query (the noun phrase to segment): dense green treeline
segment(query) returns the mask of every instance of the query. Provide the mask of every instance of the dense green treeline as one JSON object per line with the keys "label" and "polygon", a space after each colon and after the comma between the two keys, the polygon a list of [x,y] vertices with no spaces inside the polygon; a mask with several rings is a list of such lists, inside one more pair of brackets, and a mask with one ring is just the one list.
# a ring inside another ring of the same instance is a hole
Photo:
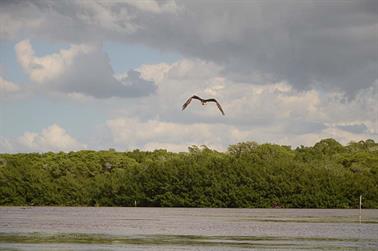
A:
{"label": "dense green treeline", "polygon": [[359,194],[363,195],[363,207],[368,208],[378,208],[378,144],[371,140],[356,142],[344,146],[332,139],[326,139],[317,143],[312,147],[300,147],[294,150],[287,146],[247,142],[231,145],[226,152],[214,151],[204,146],[200,147],[195,146],[189,147],[189,152],[181,153],[173,153],[162,150],[147,152],[136,150],[131,152],[101,151],[83,151],[64,153],[41,153],[0,154],[0,205],[54,205],[77,206],[134,206],[135,201],[140,206],[193,207],[280,207],[311,208],[357,208],[359,201]]}

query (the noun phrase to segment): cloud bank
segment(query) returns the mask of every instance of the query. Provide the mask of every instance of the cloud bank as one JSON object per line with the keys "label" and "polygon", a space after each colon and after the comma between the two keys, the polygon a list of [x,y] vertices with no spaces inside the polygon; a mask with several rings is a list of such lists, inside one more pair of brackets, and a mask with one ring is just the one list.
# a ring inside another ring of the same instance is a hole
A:
{"label": "cloud bank", "polygon": [[263,84],[271,82],[287,81],[299,90],[309,89],[313,86],[319,85],[330,90],[341,90],[350,95],[355,94],[361,89],[369,87],[378,77],[378,52],[377,48],[378,18],[378,6],[375,0],[325,2],[311,1],[248,1],[231,3],[226,1],[217,2],[209,1],[117,1],[113,2],[95,1],[40,1],[30,2],[22,1],[1,3],[2,37],[14,37],[20,34],[44,37],[51,40],[73,43],[108,40],[141,43],[161,50],[179,52],[188,57],[194,57],[213,62],[223,67],[223,74],[235,80]]}
{"label": "cloud bank", "polygon": [[[343,143],[369,138],[378,139],[378,3],[374,0],[348,1],[244,1],[240,2],[186,1],[55,1],[45,0],[41,1],[1,1],[0,6],[0,41],[18,41],[15,47],[19,64],[30,79],[34,90],[49,93],[62,93],[71,99],[92,105],[99,104],[108,107],[101,129],[105,136],[99,145],[105,148],[115,145],[119,149],[166,147],[170,150],[180,151],[192,144],[205,144],[223,151],[229,144],[247,140],[294,145],[311,145],[323,138],[333,137]],[[184,58],[174,63],[145,64],[121,74],[113,72],[110,60],[103,50],[101,45],[107,41],[141,44],[163,52],[177,52]],[[65,131],[48,127],[37,133],[25,132],[16,142],[4,137],[0,139],[2,147],[18,149],[49,149],[49,131],[56,131],[64,139]],[[221,102],[227,116],[220,116],[216,106],[208,105],[204,107],[194,102],[182,113],[181,104],[192,94],[215,97]],[[69,47],[47,55],[36,55],[30,41],[36,38],[51,42],[66,43]],[[0,90],[6,95],[23,91],[11,81],[0,78]],[[123,99],[110,99],[116,96]]]}

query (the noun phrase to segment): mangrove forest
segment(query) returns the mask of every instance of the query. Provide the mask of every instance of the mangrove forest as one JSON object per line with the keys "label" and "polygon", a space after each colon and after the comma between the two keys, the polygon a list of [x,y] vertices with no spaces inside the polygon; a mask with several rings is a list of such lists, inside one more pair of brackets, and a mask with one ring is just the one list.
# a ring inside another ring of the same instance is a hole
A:
{"label": "mangrove forest", "polygon": [[14,154],[4,153],[0,154],[0,206],[130,206],[153,207],[211,207],[234,208],[359,208],[359,195],[363,196],[363,208],[378,208],[378,144],[372,139],[343,145],[333,139],[324,139],[310,147],[301,146],[293,149],[289,146],[273,144],[260,144],[251,141],[230,145],[224,153],[202,146],[190,146],[187,152],[174,153],[165,150],[145,151],[137,150],[122,152],[112,149],[100,151],[85,150],[73,152],[21,153]]}

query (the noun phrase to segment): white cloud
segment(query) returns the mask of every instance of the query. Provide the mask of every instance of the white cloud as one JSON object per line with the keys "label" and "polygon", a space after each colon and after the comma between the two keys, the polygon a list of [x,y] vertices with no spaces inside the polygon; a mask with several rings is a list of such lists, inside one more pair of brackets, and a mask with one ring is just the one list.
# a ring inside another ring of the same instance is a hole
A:
{"label": "white cloud", "polygon": [[163,1],[149,0],[138,1],[132,0],[124,0],[124,2],[131,6],[132,6],[142,11],[154,13],[176,13],[179,9],[174,0]]}
{"label": "white cloud", "polygon": [[[149,79],[153,79],[159,87],[156,99],[151,101],[159,106],[159,114],[164,116],[164,113],[181,118],[182,113],[180,109],[185,99],[195,94],[205,97],[216,97],[221,103],[227,115],[228,123],[240,123],[244,121],[251,124],[260,120],[266,120],[273,121],[279,119],[304,116],[310,119],[317,119],[323,115],[319,109],[320,103],[320,94],[315,90],[302,91],[300,92],[292,88],[290,84],[283,82],[274,83],[263,85],[256,84],[252,82],[246,83],[239,83],[222,77],[222,68],[216,65],[199,60],[191,60],[185,59],[178,62],[171,64],[143,65],[138,69],[143,77]],[[212,118],[219,122],[219,112],[215,106],[210,104],[204,109],[194,101],[185,111],[185,117],[191,117],[191,121],[201,118]],[[193,119],[193,115],[198,116]]]}
{"label": "white cloud", "polygon": [[237,133],[243,133],[236,127],[220,124],[212,124],[200,123],[184,124],[154,120],[142,121],[138,119],[134,118],[119,117],[107,121],[107,125],[111,132],[115,143],[120,146],[131,149],[136,148],[146,149],[150,150],[154,147],[166,147],[172,151],[181,151],[186,150],[189,145],[204,145],[221,150],[224,150],[228,143],[232,142],[232,135],[233,131],[237,131]]}
{"label": "white cloud", "polygon": [[[377,140],[377,122],[373,114],[378,114],[376,108],[377,92],[372,89],[361,90],[355,98],[345,102],[345,94],[336,92],[325,92],[321,90],[312,89],[305,91],[298,91],[286,82],[273,83],[262,85],[251,83],[240,83],[222,77],[222,68],[213,64],[197,60],[186,59],[175,63],[169,64],[143,65],[138,69],[144,78],[154,80],[159,87],[157,95],[144,100],[132,108],[122,109],[114,113],[114,118],[107,121],[107,125],[112,133],[114,142],[123,147],[148,149],[165,146],[174,151],[183,150],[192,144],[205,144],[223,151],[228,145],[241,141],[254,140],[261,143],[269,142],[296,146],[301,145],[311,145],[324,138],[333,137],[345,144],[352,140],[372,138]],[[215,105],[210,104],[204,107],[195,101],[183,112],[180,107],[191,94],[197,94],[204,97],[215,97],[220,101],[226,113],[225,117],[221,116]],[[365,132],[360,130],[366,127]]]}
{"label": "white cloud", "polygon": [[183,143],[179,144],[169,143],[149,142],[150,143],[145,144],[143,148],[144,150],[149,151],[153,151],[157,149],[165,149],[169,151],[176,152],[185,152],[189,149],[188,148],[189,145]]}
{"label": "white cloud", "polygon": [[144,79],[153,81],[160,82],[165,78],[165,76],[172,67],[170,64],[164,63],[159,63],[161,64],[143,65],[138,68],[138,69],[141,73],[141,75]]}
{"label": "white cloud", "polygon": [[155,92],[156,88],[153,82],[142,79],[138,71],[129,71],[129,76],[119,79],[115,77],[107,55],[101,49],[98,45],[90,44],[84,44],[72,45],[67,49],[62,49],[58,52],[40,57],[34,56],[34,51],[29,40],[23,40],[15,45],[18,61],[33,82],[39,84],[40,88],[46,91],[50,91],[66,93],[71,96],[73,92],[76,98],[80,93],[83,96],[91,96],[97,98],[122,97],[137,97],[149,95]]}
{"label": "white cloud", "polygon": [[347,144],[351,141],[357,141],[372,138],[369,133],[355,133],[346,131],[333,126],[329,126],[313,132],[299,133],[294,133],[285,131],[279,126],[272,125],[266,126],[262,126],[241,127],[237,125],[210,123],[197,123],[185,124],[155,120],[142,121],[136,118],[118,117],[107,121],[107,126],[111,132],[113,143],[117,148],[131,150],[136,148],[146,150],[152,150],[162,148],[171,151],[186,151],[189,145],[206,145],[211,148],[222,151],[226,150],[229,145],[239,142],[252,140],[262,144],[267,142],[286,145],[296,146],[303,145],[309,146],[314,144],[322,139],[331,137],[343,144]]}
{"label": "white cloud", "polygon": [[17,139],[17,143],[27,151],[66,151],[86,149],[86,145],[82,144],[75,139],[66,132],[63,128],[56,124],[54,124],[44,129],[39,133],[29,132],[25,132],[22,136]]}
{"label": "white cloud", "polygon": [[78,45],[71,45],[69,49],[63,49],[56,53],[42,57],[35,57],[34,52],[29,40],[23,40],[16,44],[15,48],[17,56],[18,61],[24,70],[30,77],[31,80],[38,83],[45,83],[49,81],[54,80],[62,76],[67,70],[67,68],[71,67],[75,59],[82,54],[88,54],[94,51],[96,47],[82,44]]}
{"label": "white cloud", "polygon": [[83,102],[89,101],[93,99],[91,96],[88,96],[84,94],[76,92],[70,92],[72,93],[67,93],[67,97],[72,100],[76,101]]}
{"label": "white cloud", "polygon": [[13,145],[11,141],[10,143],[10,140],[2,136],[0,136],[0,153],[12,152],[14,150],[14,146]]}
{"label": "white cloud", "polygon": [[19,86],[5,79],[1,76],[0,77],[0,97],[8,95],[8,94],[18,92],[20,90]]}
{"label": "white cloud", "polygon": [[[233,81],[222,76],[222,67],[196,59],[186,59],[170,64],[143,65],[134,72],[117,76],[119,80],[131,82],[130,75],[140,74],[140,78],[154,81],[158,87],[156,95],[143,97],[138,100],[108,100],[103,103],[109,111],[107,120],[99,132],[85,143],[89,148],[102,149],[114,147],[120,150],[128,150],[138,148],[151,151],[156,148],[166,148],[172,151],[185,151],[189,145],[205,145],[218,150],[225,150],[228,145],[243,141],[253,140],[262,143],[268,142],[295,146],[302,145],[312,145],[323,138],[332,137],[344,144],[350,141],[371,138],[377,141],[377,116],[378,85],[361,91],[352,99],[347,99],[343,93],[313,89],[304,91],[298,91],[286,82],[271,83],[263,85]],[[16,150],[31,151],[35,149],[47,151],[58,145],[62,148],[69,148],[58,144],[59,141],[48,140],[55,131],[63,135],[62,130],[53,130],[48,128],[39,133],[28,132],[18,139],[17,144],[10,145]],[[195,100],[186,110],[181,111],[182,105],[191,94],[197,94],[204,97],[215,97],[220,101],[227,115],[223,117],[213,103],[203,106]],[[79,93],[70,93],[70,98],[82,100],[89,98]],[[3,145],[10,149],[3,139]]]}

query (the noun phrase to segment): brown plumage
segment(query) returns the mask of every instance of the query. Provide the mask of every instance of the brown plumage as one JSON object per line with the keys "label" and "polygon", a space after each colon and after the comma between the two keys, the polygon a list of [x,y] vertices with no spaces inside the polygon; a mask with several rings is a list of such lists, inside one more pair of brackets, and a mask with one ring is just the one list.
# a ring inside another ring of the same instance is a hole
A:
{"label": "brown plumage", "polygon": [[202,105],[204,105],[208,102],[214,102],[218,105],[217,106],[223,115],[225,115],[225,114],[221,106],[216,99],[213,98],[209,99],[203,99],[195,95],[194,95],[191,97],[183,104],[182,109],[183,110],[189,105],[192,100],[192,99],[196,99],[201,101]]}

